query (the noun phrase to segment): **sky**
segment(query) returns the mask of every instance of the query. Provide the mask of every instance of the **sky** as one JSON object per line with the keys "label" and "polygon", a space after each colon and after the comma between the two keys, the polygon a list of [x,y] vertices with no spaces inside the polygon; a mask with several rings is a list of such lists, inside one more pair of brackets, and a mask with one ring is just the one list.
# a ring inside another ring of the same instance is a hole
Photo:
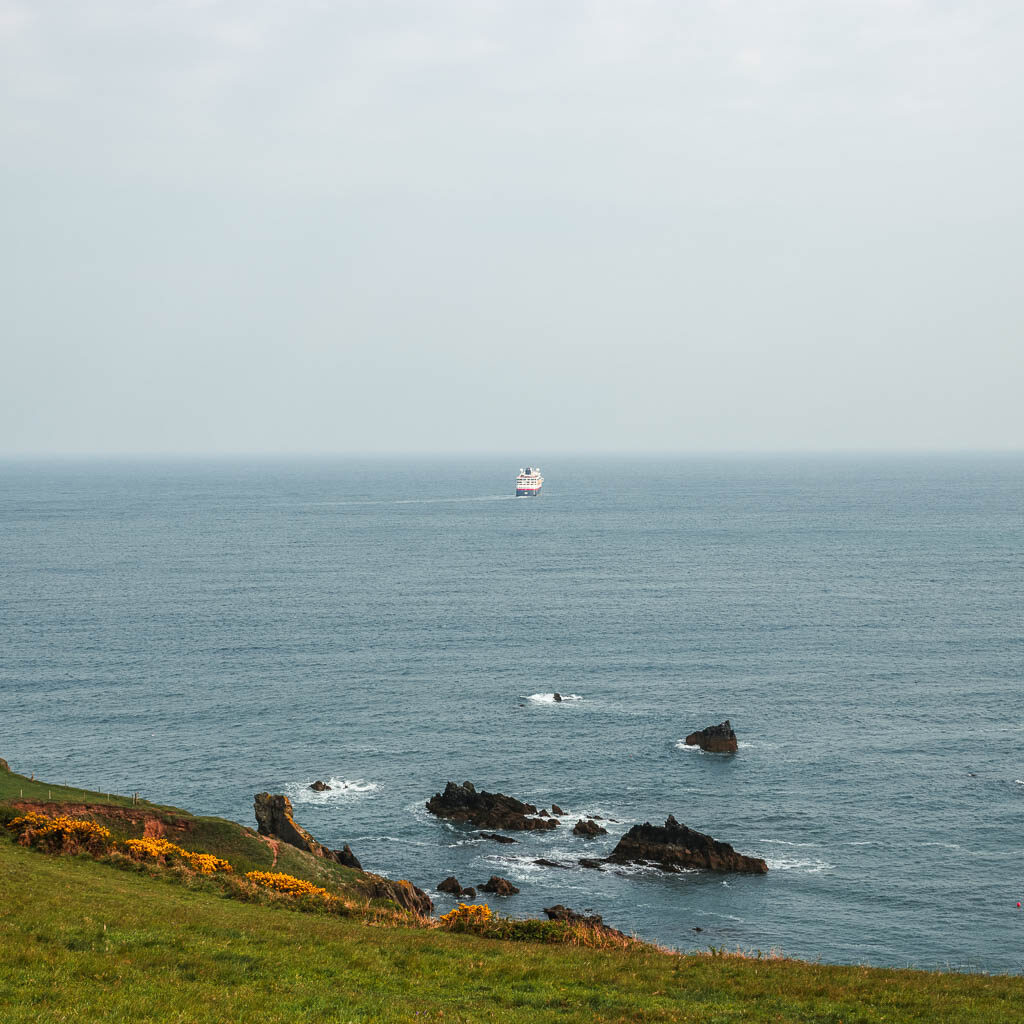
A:
{"label": "sky", "polygon": [[547,452],[665,452],[1024,449],[1024,71],[1024,6],[1014,0],[365,0],[146,0],[0,0],[0,454],[459,453],[501,451],[539,462]]}

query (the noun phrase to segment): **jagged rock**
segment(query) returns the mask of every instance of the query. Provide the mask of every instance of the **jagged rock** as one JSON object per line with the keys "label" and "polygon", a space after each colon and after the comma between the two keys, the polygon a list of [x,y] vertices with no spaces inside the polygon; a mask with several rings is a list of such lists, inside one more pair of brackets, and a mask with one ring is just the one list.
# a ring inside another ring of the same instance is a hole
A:
{"label": "jagged rock", "polygon": [[603,918],[599,915],[588,916],[575,911],[560,904],[556,904],[555,906],[547,908],[543,908],[544,912],[550,920],[555,920],[584,923],[589,925],[598,926],[603,925]]}
{"label": "jagged rock", "polygon": [[473,887],[467,887],[462,890],[461,896],[471,899],[475,899],[477,896],[477,890]]}
{"label": "jagged rock", "polygon": [[479,837],[497,842],[501,844],[511,844],[519,841],[511,837],[504,836],[494,833],[481,832]]}
{"label": "jagged rock", "polygon": [[589,858],[580,858],[578,861],[581,867],[589,869],[599,870],[603,870],[602,864],[601,860]]}
{"label": "jagged rock", "polygon": [[738,748],[736,735],[729,721],[729,719],[717,725],[713,725],[687,735],[684,742],[690,746],[698,746],[704,751],[716,753],[735,753]]}
{"label": "jagged rock", "polygon": [[607,830],[602,827],[592,820],[587,820],[579,819],[573,829],[573,834],[589,838],[608,834]]}
{"label": "jagged rock", "polygon": [[498,876],[492,875],[488,882],[480,886],[481,891],[505,896],[517,894],[521,891],[507,880]]}
{"label": "jagged rock", "polygon": [[370,899],[378,898],[390,900],[407,911],[423,916],[429,916],[433,909],[433,903],[425,892],[406,880],[395,881],[367,873],[362,881],[362,887]]}
{"label": "jagged rock", "polygon": [[333,788],[319,779],[309,786],[309,789],[318,792],[329,791]]}
{"label": "jagged rock", "polygon": [[287,796],[263,793],[255,795],[254,806],[259,834],[278,839],[320,858],[332,861],[359,870],[364,870],[348,844],[341,850],[332,850],[322,845],[294,820],[292,804]]}
{"label": "jagged rock", "polygon": [[287,796],[261,793],[254,796],[254,806],[259,834],[279,839],[289,844],[321,858],[337,861],[339,856],[318,842],[294,820],[292,804]]}
{"label": "jagged rock", "polygon": [[333,851],[337,856],[338,863],[357,870],[363,870],[362,866],[348,844],[344,844],[342,850],[338,851]]}
{"label": "jagged rock", "polygon": [[581,924],[598,930],[606,935],[627,939],[625,933],[604,924],[602,916],[598,915],[588,915],[582,914],[560,904],[548,908],[544,908],[544,912],[550,920],[563,921],[575,924]]}
{"label": "jagged rock", "polygon": [[558,816],[565,816],[566,812],[562,809],[556,804],[552,802],[551,809],[551,814]]}
{"label": "jagged rock", "polygon": [[554,868],[568,869],[569,865],[562,864],[543,858],[535,860],[533,863],[539,866]]}
{"label": "jagged rock", "polygon": [[448,893],[454,895],[460,895],[464,889],[454,876],[449,876],[437,885],[438,891]]}
{"label": "jagged rock", "polygon": [[466,781],[460,786],[449,780],[443,793],[436,793],[426,804],[428,811],[440,817],[470,823],[479,828],[497,828],[511,831],[544,830],[556,828],[559,822],[553,818],[540,818],[536,807],[502,794],[476,790],[472,783]]}
{"label": "jagged rock", "polygon": [[595,821],[600,821],[604,820],[602,816],[598,815],[584,815],[588,820]]}
{"label": "jagged rock", "polygon": [[738,854],[730,844],[718,841],[677,822],[670,814],[663,827],[648,823],[633,826],[620,840],[607,861],[614,863],[648,863],[667,871],[678,871],[689,868],[700,868],[724,872],[766,873],[768,869],[765,860]]}
{"label": "jagged rock", "polygon": [[551,817],[546,809],[540,809],[538,813],[538,817]]}
{"label": "jagged rock", "polygon": [[11,770],[8,763],[5,759],[0,758],[0,770],[3,770],[5,772],[10,772]]}
{"label": "jagged rock", "polygon": [[563,699],[560,693],[556,692],[552,695],[555,702],[562,702]]}

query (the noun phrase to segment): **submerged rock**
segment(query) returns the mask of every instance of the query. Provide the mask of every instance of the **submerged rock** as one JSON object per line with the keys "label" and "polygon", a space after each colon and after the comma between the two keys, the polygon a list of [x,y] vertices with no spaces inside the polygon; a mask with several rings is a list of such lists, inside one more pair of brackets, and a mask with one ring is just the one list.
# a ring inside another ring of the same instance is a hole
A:
{"label": "submerged rock", "polygon": [[496,828],[512,831],[542,830],[553,829],[559,825],[555,818],[543,818],[539,816],[537,807],[502,794],[476,790],[471,782],[464,782],[461,786],[449,780],[443,793],[438,793],[425,803],[428,811],[440,817],[472,824],[479,828]]}
{"label": "submerged rock", "polygon": [[602,861],[598,859],[590,858],[579,858],[578,862],[581,867],[594,870],[603,870]]}
{"label": "submerged rock", "polygon": [[562,702],[563,699],[560,693],[556,692],[553,695],[553,700],[556,702]]}
{"label": "submerged rock", "polygon": [[479,887],[481,891],[504,896],[517,894],[521,891],[508,880],[492,874],[490,880]]}
{"label": "submerged rock", "polygon": [[480,835],[481,838],[497,842],[501,844],[510,844],[518,842],[516,839],[498,834],[494,833],[481,832]]}
{"label": "submerged rock", "polygon": [[593,820],[587,820],[579,819],[573,829],[573,834],[589,838],[608,834],[607,830],[599,825]]}
{"label": "submerged rock", "polygon": [[732,728],[729,719],[725,721],[717,725],[713,725],[689,734],[684,741],[688,746],[698,746],[706,752],[721,753],[736,753],[738,746],[735,732]]}
{"label": "submerged rock", "polygon": [[723,872],[766,873],[768,869],[764,860],[739,854],[730,844],[718,841],[677,822],[670,814],[663,827],[647,823],[633,826],[620,840],[607,861],[614,863],[638,863],[651,864],[667,871],[678,871],[690,868],[705,869]]}
{"label": "submerged rock", "polygon": [[534,860],[533,864],[544,867],[565,869],[569,869],[569,865],[558,863],[545,858],[541,858]]}
{"label": "submerged rock", "polygon": [[318,792],[330,791],[332,787],[320,780],[316,780],[313,784],[310,785],[309,789]]}

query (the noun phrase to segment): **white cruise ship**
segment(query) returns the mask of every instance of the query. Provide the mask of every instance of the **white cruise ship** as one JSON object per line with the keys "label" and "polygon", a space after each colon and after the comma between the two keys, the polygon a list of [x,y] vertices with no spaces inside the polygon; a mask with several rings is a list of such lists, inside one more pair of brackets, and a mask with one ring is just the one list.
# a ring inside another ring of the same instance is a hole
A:
{"label": "white cruise ship", "polygon": [[520,470],[516,482],[516,496],[536,496],[540,494],[544,479],[538,466],[528,467]]}

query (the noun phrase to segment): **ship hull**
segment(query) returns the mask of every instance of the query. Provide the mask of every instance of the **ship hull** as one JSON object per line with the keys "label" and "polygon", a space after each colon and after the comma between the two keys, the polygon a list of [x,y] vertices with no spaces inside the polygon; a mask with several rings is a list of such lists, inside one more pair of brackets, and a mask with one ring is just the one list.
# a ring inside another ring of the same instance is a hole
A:
{"label": "ship hull", "polygon": [[521,489],[517,488],[516,492],[516,496],[539,496],[542,488],[528,489]]}

